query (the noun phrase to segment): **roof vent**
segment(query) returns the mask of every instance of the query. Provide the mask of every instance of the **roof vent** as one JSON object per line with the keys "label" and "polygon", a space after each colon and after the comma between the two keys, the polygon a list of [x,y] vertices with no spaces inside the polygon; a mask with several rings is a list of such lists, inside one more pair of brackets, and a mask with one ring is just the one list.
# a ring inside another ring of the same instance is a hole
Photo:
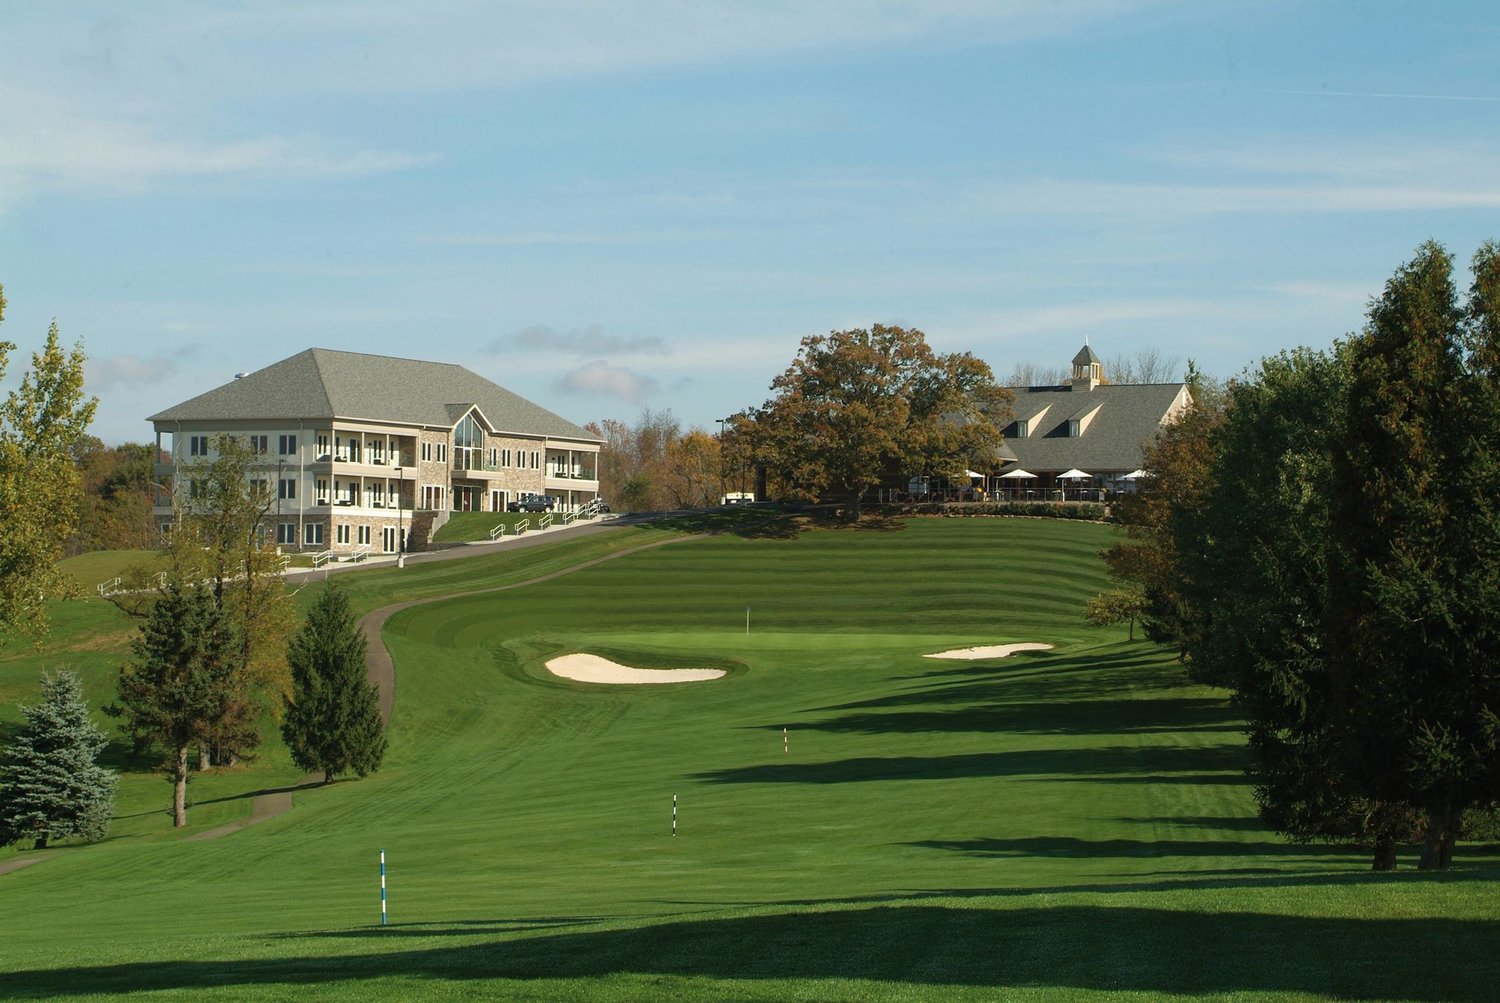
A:
{"label": "roof vent", "polygon": [[234,380],[239,380],[245,378],[251,374],[248,372],[242,372],[234,374]]}

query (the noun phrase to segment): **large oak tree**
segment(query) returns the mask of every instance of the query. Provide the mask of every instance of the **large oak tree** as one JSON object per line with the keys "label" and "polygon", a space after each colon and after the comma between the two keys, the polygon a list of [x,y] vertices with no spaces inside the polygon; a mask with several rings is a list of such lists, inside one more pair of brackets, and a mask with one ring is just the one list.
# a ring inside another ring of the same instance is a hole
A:
{"label": "large oak tree", "polygon": [[969,353],[935,354],[920,330],[876,324],[867,330],[857,329],[804,338],[795,361],[772,382],[773,397],[749,415],[757,460],[775,472],[785,488],[811,496],[834,496],[844,501],[846,518],[858,518],[862,496],[888,475],[919,474],[960,477],[967,466],[993,464],[1013,395],[996,384],[989,366]]}

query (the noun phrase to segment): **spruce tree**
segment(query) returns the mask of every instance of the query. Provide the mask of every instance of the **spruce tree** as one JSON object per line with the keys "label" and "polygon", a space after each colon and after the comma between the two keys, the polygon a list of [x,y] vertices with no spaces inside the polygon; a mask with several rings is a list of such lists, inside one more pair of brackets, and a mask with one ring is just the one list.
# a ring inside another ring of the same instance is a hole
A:
{"label": "spruce tree", "polygon": [[330,583],[312,607],[305,622],[289,643],[287,660],[291,671],[293,694],[288,700],[281,732],[297,766],[310,772],[321,771],[328,783],[339,773],[352,771],[363,777],[379,768],[386,747],[376,688],[368,680],[365,658],[366,642],[353,617],[346,594],[334,583]]}
{"label": "spruce tree", "polygon": [[0,846],[32,838],[36,849],[44,848],[50,840],[78,835],[94,842],[105,837],[113,811],[117,775],[94,762],[108,740],[90,719],[78,676],[70,670],[43,675],[41,703],[21,710],[27,722],[0,760]]}
{"label": "spruce tree", "polygon": [[174,827],[185,826],[188,747],[216,735],[233,734],[238,747],[246,747],[253,735],[253,708],[239,699],[237,651],[234,636],[223,614],[205,588],[184,588],[179,581],[170,579],[132,646],[132,662],[121,670],[117,705],[105,708],[107,713],[123,717],[139,748],[158,743],[168,751],[167,765],[172,774]]}

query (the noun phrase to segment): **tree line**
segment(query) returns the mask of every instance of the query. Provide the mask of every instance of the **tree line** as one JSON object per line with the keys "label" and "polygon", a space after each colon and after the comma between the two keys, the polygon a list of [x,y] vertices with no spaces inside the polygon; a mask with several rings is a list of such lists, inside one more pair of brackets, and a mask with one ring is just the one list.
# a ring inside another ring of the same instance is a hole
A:
{"label": "tree line", "polygon": [[1366,326],[1325,352],[1299,348],[1269,358],[1220,389],[1201,382],[1193,408],[1149,450],[1143,488],[1119,507],[1130,536],[1104,555],[1115,575],[1137,590],[1149,635],[1175,645],[1194,679],[1229,687],[1247,723],[1251,778],[1262,817],[1292,839],[1354,842],[1369,848],[1375,869],[1393,869],[1398,845],[1421,842],[1420,868],[1447,867],[1456,840],[1500,804],[1500,245],[1488,242],[1474,255],[1468,290],[1459,290],[1449,252],[1430,242],[1396,272],[1370,305]]}

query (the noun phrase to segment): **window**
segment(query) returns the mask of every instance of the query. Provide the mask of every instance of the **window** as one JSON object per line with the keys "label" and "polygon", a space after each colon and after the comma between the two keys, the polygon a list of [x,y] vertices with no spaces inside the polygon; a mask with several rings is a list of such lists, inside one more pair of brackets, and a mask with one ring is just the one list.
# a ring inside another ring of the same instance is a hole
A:
{"label": "window", "polygon": [[421,460],[430,462],[432,458],[432,443],[428,442],[423,442],[421,445]]}
{"label": "window", "polygon": [[266,435],[250,435],[247,440],[249,449],[253,454],[263,455],[268,452],[268,447],[269,437]]}
{"label": "window", "polygon": [[1068,422],[1068,437],[1078,437],[1082,434],[1081,423],[1078,419],[1070,419]]}
{"label": "window", "polygon": [[189,498],[196,500],[200,500],[207,497],[208,489],[208,483],[205,479],[195,478],[189,480]]}
{"label": "window", "polygon": [[348,440],[347,446],[348,454],[348,461],[356,463],[361,462],[361,443],[359,438],[351,436]]}
{"label": "window", "polygon": [[327,505],[329,501],[328,486],[328,480],[319,478],[316,482],[316,504],[321,505]]}
{"label": "window", "polygon": [[371,527],[367,525],[358,526],[358,543],[362,545],[368,545],[371,541]]}
{"label": "window", "polygon": [[196,457],[206,457],[209,452],[209,441],[207,436],[195,436],[190,437],[189,441],[190,451],[190,455]]}
{"label": "window", "polygon": [[330,455],[329,446],[329,435],[325,433],[319,433],[316,438],[316,459],[320,460],[324,460],[328,459]]}
{"label": "window", "polygon": [[253,478],[249,481],[252,497],[258,499],[263,499],[269,497],[270,488],[268,479]]}
{"label": "window", "polygon": [[339,544],[348,544],[350,537],[348,524],[341,523],[336,525],[335,532],[336,542]]}
{"label": "window", "polygon": [[540,452],[533,450],[530,455],[531,457],[531,469],[540,469]]}
{"label": "window", "polygon": [[498,465],[498,450],[492,446],[489,451],[489,465],[492,469]]}
{"label": "window", "polygon": [[447,463],[447,443],[439,443],[437,446],[437,462],[442,463]]}
{"label": "window", "polygon": [[279,480],[278,499],[296,499],[296,483],[295,479],[283,479]]}
{"label": "window", "polygon": [[369,485],[369,496],[373,507],[383,507],[384,503],[384,489],[381,483],[377,482]]}
{"label": "window", "polygon": [[1029,437],[1029,420],[1017,420],[1016,425],[1016,437]]}
{"label": "window", "polygon": [[304,525],[304,543],[308,545],[322,545],[324,541],[323,523],[309,522]]}
{"label": "window", "polygon": [[278,524],[277,529],[277,543],[287,545],[295,545],[296,541],[296,523],[292,522],[283,522]]}
{"label": "window", "polygon": [[279,454],[284,456],[293,455],[297,452],[297,436],[284,434],[279,436],[278,450]]}
{"label": "window", "polygon": [[503,461],[502,466],[509,467],[513,465],[513,456],[512,449],[506,447],[502,452]]}

